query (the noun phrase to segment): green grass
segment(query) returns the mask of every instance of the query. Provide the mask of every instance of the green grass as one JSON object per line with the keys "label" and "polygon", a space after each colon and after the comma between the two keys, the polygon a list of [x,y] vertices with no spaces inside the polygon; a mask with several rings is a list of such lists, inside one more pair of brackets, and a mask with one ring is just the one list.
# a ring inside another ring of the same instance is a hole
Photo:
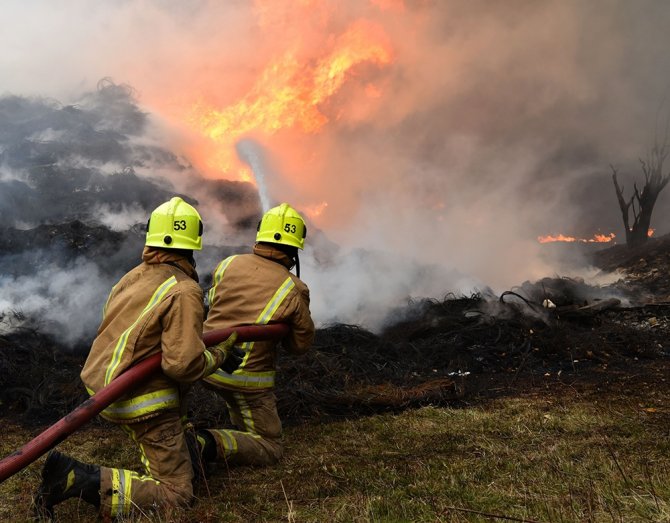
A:
{"label": "green grass", "polygon": [[[395,415],[381,415],[349,421],[294,427],[286,430],[286,455],[280,465],[270,468],[220,468],[198,491],[198,501],[190,511],[146,516],[145,521],[213,521],[234,522],[265,521],[308,522],[424,522],[494,521],[603,522],[670,521],[670,413],[660,408],[644,410],[660,403],[664,397],[644,404],[621,395],[595,401],[567,391],[547,397],[535,396],[497,400],[482,406],[455,409],[428,407]],[[137,467],[137,458],[121,431],[112,427],[90,427],[72,436],[58,447],[82,459],[108,465]],[[0,485],[0,521],[27,521],[31,494],[38,483],[41,460]],[[71,500],[56,508],[62,521],[94,521],[95,510]],[[29,439],[30,435],[12,425],[4,431],[1,447],[4,456]]]}

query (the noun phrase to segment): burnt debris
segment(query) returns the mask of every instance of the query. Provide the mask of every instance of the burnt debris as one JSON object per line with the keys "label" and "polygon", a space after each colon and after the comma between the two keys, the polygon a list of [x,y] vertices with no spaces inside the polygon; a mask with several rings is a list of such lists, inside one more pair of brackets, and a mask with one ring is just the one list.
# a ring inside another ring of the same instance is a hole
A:
{"label": "burnt debris", "polygon": [[[667,271],[650,268],[645,274],[628,273],[622,280],[606,288],[593,288],[580,280],[565,278],[547,278],[532,284],[528,282],[498,297],[478,294],[467,297],[448,296],[439,300],[419,300],[408,304],[399,321],[376,334],[354,325],[335,324],[318,330],[314,349],[302,358],[280,357],[277,396],[281,416],[289,424],[410,408],[421,405],[457,404],[558,380],[590,379],[616,369],[628,369],[639,362],[668,358],[670,323],[670,304],[658,301],[634,303],[624,282],[636,277],[646,281],[651,273],[666,277]],[[32,327],[25,327],[0,337],[0,414],[32,422],[54,420],[66,413],[85,397],[77,376],[85,354],[75,355]],[[222,409],[212,409],[220,400],[212,393],[197,385],[193,390],[193,416],[196,424],[226,423],[221,417]],[[5,314],[0,323],[13,320]],[[632,267],[639,270],[638,257]]]}

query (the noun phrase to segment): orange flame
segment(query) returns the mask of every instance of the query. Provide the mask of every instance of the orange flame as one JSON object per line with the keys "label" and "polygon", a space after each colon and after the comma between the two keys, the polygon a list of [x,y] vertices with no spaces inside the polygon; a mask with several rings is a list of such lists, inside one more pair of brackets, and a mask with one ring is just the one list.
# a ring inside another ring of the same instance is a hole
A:
{"label": "orange flame", "polygon": [[[388,38],[379,26],[364,20],[358,20],[332,41],[329,48],[318,57],[310,61],[303,59],[299,44],[286,44],[289,48],[267,64],[263,71],[245,96],[237,102],[222,108],[214,108],[204,100],[193,106],[190,119],[192,124],[218,145],[214,158],[205,161],[209,166],[237,179],[249,180],[248,172],[244,172],[235,154],[234,145],[239,139],[250,134],[271,135],[283,130],[295,129],[309,134],[316,133],[334,117],[328,114],[323,107],[342,87],[349,78],[355,75],[357,66],[368,63],[378,67],[391,63],[392,55]],[[369,98],[380,97],[379,87],[368,83],[363,90]],[[268,16],[268,11],[262,11],[261,15]]]}
{"label": "orange flame", "polygon": [[610,235],[597,234],[596,233],[592,239],[588,239],[585,241],[590,242],[605,243],[610,242],[617,236],[613,233],[608,234]]}
{"label": "orange flame", "polygon": [[[578,238],[562,235],[564,234],[540,236],[537,238],[540,243],[565,242],[597,243],[607,243],[613,241],[616,236],[613,232],[607,235],[597,233],[591,238]],[[647,233],[648,237],[652,237],[655,231],[653,228],[649,228]]]}
{"label": "orange flame", "polygon": [[617,236],[613,233],[606,235],[597,233],[591,238],[579,238],[568,236],[561,234],[555,235],[540,236],[537,238],[540,243],[565,242],[595,243],[604,243],[611,242]]}
{"label": "orange flame", "polygon": [[320,216],[323,212],[328,206],[328,203],[325,201],[321,202],[321,203],[309,206],[304,207],[303,210],[310,218],[314,218]]}

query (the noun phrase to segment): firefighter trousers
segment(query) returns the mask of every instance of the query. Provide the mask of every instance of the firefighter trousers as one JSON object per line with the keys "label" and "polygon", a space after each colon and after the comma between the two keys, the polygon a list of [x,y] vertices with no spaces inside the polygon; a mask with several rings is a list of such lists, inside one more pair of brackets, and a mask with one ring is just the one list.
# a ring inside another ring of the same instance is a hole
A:
{"label": "firefighter trousers", "polygon": [[232,422],[238,430],[222,429],[207,429],[216,442],[217,450],[216,461],[224,462],[235,465],[271,465],[277,463],[283,454],[282,437],[282,425],[277,411],[275,395],[270,391],[236,392],[219,389],[217,391],[226,401]]}
{"label": "firefighter trousers", "polygon": [[145,421],[121,425],[121,427],[139,447],[144,473],[140,474],[131,470],[101,467],[101,515],[116,518],[153,509],[164,510],[174,507],[187,507],[193,500],[193,488],[192,484],[193,472],[189,453],[180,414],[176,411],[169,411]]}

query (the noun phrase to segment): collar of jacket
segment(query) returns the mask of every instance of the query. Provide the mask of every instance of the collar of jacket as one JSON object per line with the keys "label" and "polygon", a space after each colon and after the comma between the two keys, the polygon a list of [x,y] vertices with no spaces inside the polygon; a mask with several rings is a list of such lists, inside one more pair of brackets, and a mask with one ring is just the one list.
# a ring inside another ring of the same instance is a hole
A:
{"label": "collar of jacket", "polygon": [[283,265],[290,270],[295,264],[294,260],[283,252],[267,244],[256,243],[253,249],[253,253],[264,258],[274,261]]}
{"label": "collar of jacket", "polygon": [[155,264],[166,263],[175,266],[197,282],[199,281],[197,272],[187,258],[180,254],[166,249],[145,246],[142,255],[143,262],[150,264]]}

